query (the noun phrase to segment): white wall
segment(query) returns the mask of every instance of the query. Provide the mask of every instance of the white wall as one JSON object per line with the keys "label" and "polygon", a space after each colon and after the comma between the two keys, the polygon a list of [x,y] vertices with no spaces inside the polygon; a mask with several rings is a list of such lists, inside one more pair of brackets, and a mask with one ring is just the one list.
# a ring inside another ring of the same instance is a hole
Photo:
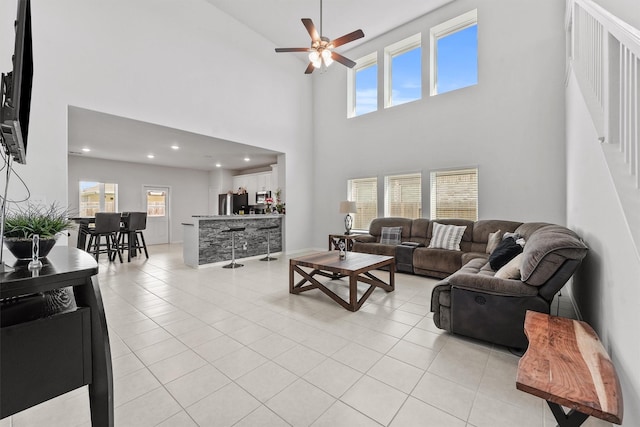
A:
{"label": "white wall", "polygon": [[[350,119],[346,118],[347,71],[343,66],[335,65],[314,80],[316,156],[316,211],[316,246],[324,242],[327,233],[341,231],[343,215],[338,213],[339,202],[347,196],[347,179],[420,171],[423,175],[423,216],[429,216],[429,171],[441,168],[477,166],[479,170],[479,215],[481,219],[493,218],[526,221],[545,221],[564,224],[565,218],[564,85],[564,58],[563,3],[555,0],[527,1],[496,0],[492,1],[460,0],[449,4],[417,20],[347,52],[345,56],[355,59],[378,50],[379,83],[382,81],[382,50],[385,46],[422,31],[423,69],[422,100]],[[479,85],[432,97],[428,96],[429,28],[474,8],[478,9]]]}
{"label": "white wall", "polygon": [[[34,194],[67,205],[67,106],[71,105],[279,151],[287,154],[289,206],[286,225],[299,230],[308,227],[307,208],[311,203],[312,175],[307,166],[311,163],[311,81],[300,70],[300,61],[291,56],[276,55],[272,44],[203,0],[114,0],[107,2],[96,0],[32,0],[34,48],[34,79],[28,159],[28,165],[16,167]],[[10,26],[15,16],[15,0],[3,0],[0,26]],[[10,69],[7,59],[13,50],[12,40],[3,37],[0,41],[1,70]],[[286,243],[288,250],[307,247],[306,233],[290,233]],[[18,185],[13,185],[12,195],[20,191]]]}
{"label": "white wall", "polygon": [[581,235],[590,249],[580,269],[574,277],[571,289],[572,296],[583,319],[595,329],[613,360],[623,387],[624,409],[624,426],[640,426],[640,336],[637,331],[640,320],[638,304],[640,300],[640,259],[629,230],[596,132],[575,78],[572,73],[566,92],[567,106],[567,225]]}
{"label": "white wall", "polygon": [[191,222],[191,215],[206,215],[208,211],[208,186],[209,174],[205,171],[166,167],[88,158],[77,156],[69,156],[69,182],[68,186],[69,204],[72,211],[78,212],[79,206],[79,181],[92,181],[112,183],[118,183],[118,205],[119,211],[145,211],[143,185],[170,186],[170,204],[169,208],[170,224],[170,239],[171,243],[181,242],[183,237],[181,222]]}

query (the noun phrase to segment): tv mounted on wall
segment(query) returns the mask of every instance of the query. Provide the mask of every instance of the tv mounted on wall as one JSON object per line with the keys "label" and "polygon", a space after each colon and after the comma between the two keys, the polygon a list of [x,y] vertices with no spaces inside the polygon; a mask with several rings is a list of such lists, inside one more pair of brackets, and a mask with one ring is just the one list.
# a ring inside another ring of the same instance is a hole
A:
{"label": "tv mounted on wall", "polygon": [[0,114],[0,131],[2,144],[7,152],[17,162],[22,164],[26,163],[26,154],[29,123],[33,68],[30,0],[18,0],[17,18],[15,24],[15,46],[13,58],[13,70],[6,74],[2,74]]}

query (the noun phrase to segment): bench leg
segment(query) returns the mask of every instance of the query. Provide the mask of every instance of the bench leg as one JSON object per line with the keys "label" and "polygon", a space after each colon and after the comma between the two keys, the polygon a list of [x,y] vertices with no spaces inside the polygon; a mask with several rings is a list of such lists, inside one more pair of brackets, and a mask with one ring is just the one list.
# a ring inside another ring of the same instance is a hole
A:
{"label": "bench leg", "polygon": [[573,410],[572,410],[567,413],[565,413],[561,406],[553,402],[547,401],[547,403],[558,423],[558,427],[580,427],[589,416],[589,415]]}

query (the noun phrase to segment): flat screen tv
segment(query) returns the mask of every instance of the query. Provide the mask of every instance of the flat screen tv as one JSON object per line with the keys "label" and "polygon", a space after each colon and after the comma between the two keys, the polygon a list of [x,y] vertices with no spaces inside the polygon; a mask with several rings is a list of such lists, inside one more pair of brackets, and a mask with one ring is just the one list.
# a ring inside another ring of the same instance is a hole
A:
{"label": "flat screen tv", "polygon": [[30,0],[18,0],[17,18],[15,24],[15,46],[13,58],[13,70],[6,74],[2,74],[2,103],[0,107],[0,127],[2,144],[9,155],[13,157],[15,161],[22,164],[26,163],[26,154],[28,134],[33,71],[32,39],[31,23]]}

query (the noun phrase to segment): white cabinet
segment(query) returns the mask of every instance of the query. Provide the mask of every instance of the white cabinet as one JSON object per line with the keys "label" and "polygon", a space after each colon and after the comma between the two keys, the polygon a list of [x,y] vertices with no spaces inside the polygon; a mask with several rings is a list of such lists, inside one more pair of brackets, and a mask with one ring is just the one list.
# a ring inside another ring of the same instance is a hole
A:
{"label": "white cabinet", "polygon": [[257,180],[256,191],[267,191],[271,190],[271,172],[263,172],[265,173],[260,173],[256,175]]}
{"label": "white cabinet", "polygon": [[233,177],[233,193],[237,192],[239,187],[245,188],[248,194],[249,204],[255,204],[256,191],[271,191],[273,196],[277,187],[273,187],[272,172],[260,172],[260,173],[237,175]]}

